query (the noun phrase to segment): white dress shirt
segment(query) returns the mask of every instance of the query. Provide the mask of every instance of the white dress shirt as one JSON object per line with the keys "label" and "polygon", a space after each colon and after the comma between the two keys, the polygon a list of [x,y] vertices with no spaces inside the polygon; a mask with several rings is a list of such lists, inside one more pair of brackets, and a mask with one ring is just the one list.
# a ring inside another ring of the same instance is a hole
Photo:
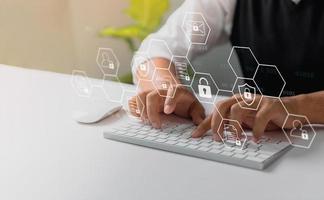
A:
{"label": "white dress shirt", "polygon": [[[172,55],[181,56],[187,55],[189,60],[191,60],[200,54],[207,51],[220,44],[227,42],[231,33],[232,25],[236,4],[236,0],[185,0],[183,4],[171,15],[159,31],[148,36],[142,43],[138,52],[147,54],[149,59],[156,57],[162,57],[171,60]],[[182,27],[186,12],[187,13],[201,13],[211,29],[206,45],[203,45],[206,51],[202,51],[198,48],[190,48],[190,54],[186,55],[191,44],[189,40],[185,35]],[[164,41],[166,42],[172,54],[169,53],[166,48],[163,48],[159,45],[153,45],[149,48],[149,44],[152,39]],[[297,4],[302,0],[290,0]],[[135,68],[138,66],[133,66],[133,73]]]}

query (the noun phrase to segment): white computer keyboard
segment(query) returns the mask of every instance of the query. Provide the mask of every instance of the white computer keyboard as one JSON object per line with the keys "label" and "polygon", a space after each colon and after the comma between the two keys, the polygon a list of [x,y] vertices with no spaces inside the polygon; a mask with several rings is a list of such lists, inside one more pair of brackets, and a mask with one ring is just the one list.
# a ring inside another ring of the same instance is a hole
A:
{"label": "white computer keyboard", "polygon": [[277,158],[290,149],[291,145],[287,142],[276,138],[262,137],[258,143],[248,140],[243,148],[232,145],[227,143],[226,145],[221,142],[212,141],[212,136],[209,134],[202,138],[192,138],[191,134],[195,127],[189,122],[185,120],[164,121],[162,129],[155,129],[148,125],[146,125],[139,121],[130,119],[114,125],[107,131],[103,134],[105,138],[122,142],[134,144],[167,151],[206,159],[256,169],[263,169],[273,162]]}

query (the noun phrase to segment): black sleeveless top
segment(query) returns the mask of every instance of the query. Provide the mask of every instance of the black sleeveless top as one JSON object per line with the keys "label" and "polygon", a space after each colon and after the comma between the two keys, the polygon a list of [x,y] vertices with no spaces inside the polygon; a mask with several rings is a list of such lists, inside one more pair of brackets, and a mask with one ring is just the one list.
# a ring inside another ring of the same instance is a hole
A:
{"label": "black sleeveless top", "polygon": [[[258,61],[263,64],[276,65],[284,78],[286,82],[286,86],[281,96],[288,96],[317,91],[324,90],[324,0],[302,0],[298,5],[289,0],[237,0],[231,38],[232,45],[250,47]],[[276,96],[281,83],[273,72],[266,70],[262,70],[257,75],[255,80],[265,95]],[[251,57],[238,53],[239,58],[244,77],[251,78],[256,70],[256,65],[251,62]]]}

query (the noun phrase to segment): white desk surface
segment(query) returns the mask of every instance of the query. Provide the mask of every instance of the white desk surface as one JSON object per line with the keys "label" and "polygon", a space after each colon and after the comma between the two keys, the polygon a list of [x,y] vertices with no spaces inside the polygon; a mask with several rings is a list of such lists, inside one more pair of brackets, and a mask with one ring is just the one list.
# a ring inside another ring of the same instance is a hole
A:
{"label": "white desk surface", "polygon": [[[264,171],[258,171],[219,163],[140,147],[107,140],[103,138],[102,131],[110,124],[108,119],[99,124],[90,126],[77,124],[70,118],[73,112],[80,103],[80,98],[76,96],[70,85],[70,76],[53,73],[28,70],[0,65],[0,200],[7,200],[125,200],[207,199],[295,199],[323,199],[324,195],[323,185],[324,179],[324,134],[319,134],[314,144],[310,150],[293,149],[279,160]],[[92,102],[88,99],[83,101]]]}

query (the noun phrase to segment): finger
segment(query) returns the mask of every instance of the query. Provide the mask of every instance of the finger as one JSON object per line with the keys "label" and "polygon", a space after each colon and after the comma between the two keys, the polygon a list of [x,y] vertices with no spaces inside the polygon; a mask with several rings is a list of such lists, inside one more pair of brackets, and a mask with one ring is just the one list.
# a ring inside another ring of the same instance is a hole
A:
{"label": "finger", "polygon": [[135,96],[133,97],[131,97],[128,101],[128,109],[130,114],[136,117],[140,117],[140,112],[138,112],[139,110],[136,99],[137,97]]}
{"label": "finger", "polygon": [[263,104],[265,105],[262,105],[257,113],[256,112],[255,120],[253,128],[253,135],[255,140],[258,140],[263,134],[268,124],[271,120],[271,119],[274,114],[273,110],[272,112],[272,107],[267,104]]}
{"label": "finger", "polygon": [[198,125],[202,123],[205,118],[205,110],[204,108],[198,100],[197,100],[193,102],[190,107],[188,112],[189,114],[187,115],[191,116],[192,120],[195,125]]}
{"label": "finger", "polygon": [[[223,128],[224,124],[222,118],[222,117],[217,109],[215,109],[213,113],[212,120],[211,124],[213,132],[213,139],[216,141],[221,142],[224,135],[223,133],[224,131],[224,126]],[[216,119],[220,117],[220,120]],[[219,121],[219,123],[217,122],[214,121]]]}
{"label": "finger", "polygon": [[223,125],[222,127],[221,123],[224,117],[225,118],[231,107],[231,106],[237,102],[236,98],[234,96],[230,98],[225,100],[219,101],[216,105],[216,109],[213,114],[211,124],[214,135],[218,133],[219,133],[221,136],[224,130]]}
{"label": "finger", "polygon": [[182,87],[178,87],[172,86],[168,88],[167,95],[165,100],[164,111],[165,114],[169,114],[173,113],[176,108],[177,103],[178,103],[181,98],[182,97],[188,93],[188,91]]}
{"label": "finger", "polygon": [[211,126],[211,121],[212,115],[211,115],[205,119],[197,128],[192,134],[192,137],[196,138],[201,137],[209,130],[210,130]]}
{"label": "finger", "polygon": [[151,91],[146,97],[146,101],[147,113],[148,119],[153,127],[156,128],[161,128],[160,114],[159,111],[160,104],[161,98],[157,91]]}
{"label": "finger", "polygon": [[137,105],[137,110],[140,114],[140,118],[144,121],[145,121],[149,118],[147,117],[146,104],[146,98],[147,92],[143,92],[138,94],[136,99]]}
{"label": "finger", "polygon": [[242,130],[241,126],[243,121],[244,116],[245,116],[247,111],[246,109],[242,109],[238,102],[235,104],[231,105],[229,117],[231,120],[229,122],[229,126],[230,124],[232,128],[233,127],[232,133],[235,133],[236,135],[236,137],[241,138]]}

